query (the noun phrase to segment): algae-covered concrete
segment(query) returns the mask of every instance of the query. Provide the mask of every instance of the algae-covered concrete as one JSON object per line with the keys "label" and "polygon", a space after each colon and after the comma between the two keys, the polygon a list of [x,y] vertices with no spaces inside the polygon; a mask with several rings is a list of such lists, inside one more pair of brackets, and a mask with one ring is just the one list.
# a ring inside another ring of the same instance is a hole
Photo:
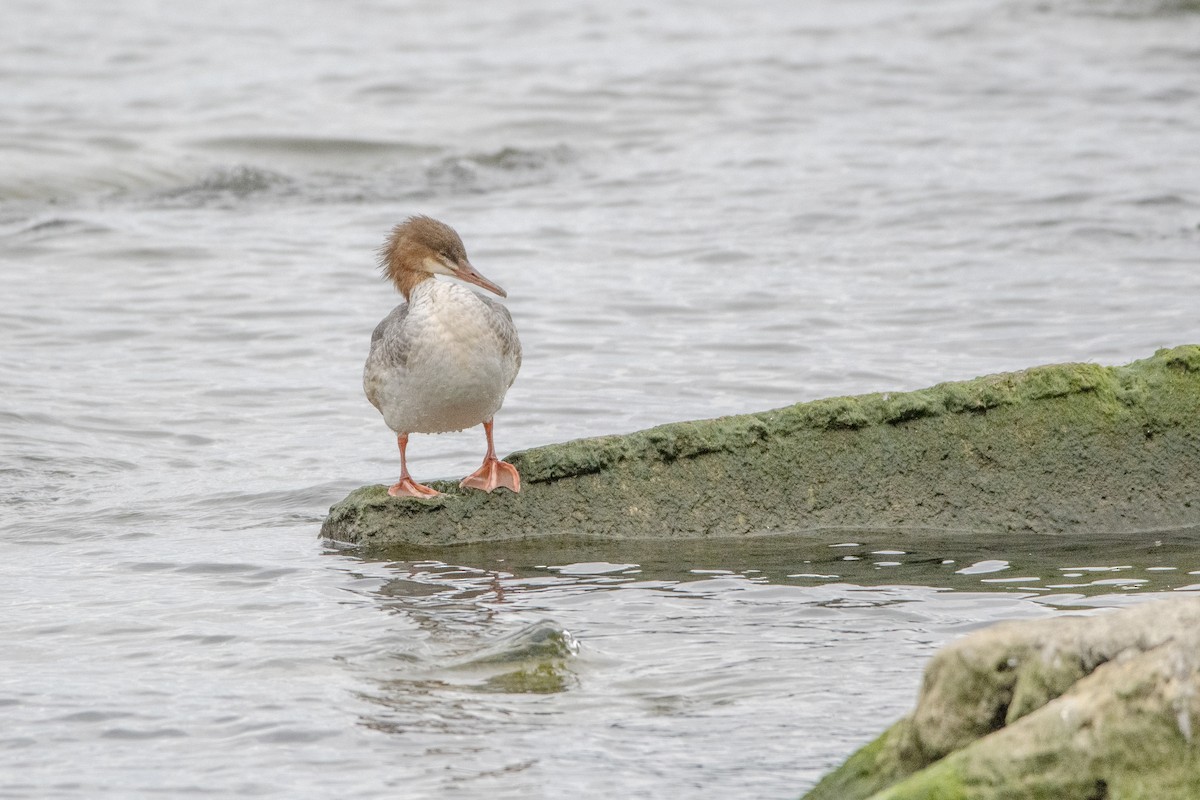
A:
{"label": "algae-covered concrete", "polygon": [[859,751],[805,795],[804,800],[1000,800],[1004,798],[1044,798],[1056,800],[1115,800],[1119,799],[1191,800],[1200,794],[1200,598],[1178,598],[1088,618],[1072,617],[1005,623],[977,632],[939,651],[928,666],[916,710]]}
{"label": "algae-covered concrete", "polygon": [[1200,346],[1186,344],[1123,367],[1076,364],[1050,365],[914,391],[820,400],[765,412],[665,425],[631,434],[584,439],[516,453],[507,458],[522,471],[523,492],[485,494],[434,481],[445,496],[429,500],[389,498],[383,485],[360,488],[332,507],[321,531],[326,538],[378,547],[393,544],[439,545],[569,534],[613,539],[727,537],[854,528],[896,528],[1043,533],[1144,530],[1200,524]]}

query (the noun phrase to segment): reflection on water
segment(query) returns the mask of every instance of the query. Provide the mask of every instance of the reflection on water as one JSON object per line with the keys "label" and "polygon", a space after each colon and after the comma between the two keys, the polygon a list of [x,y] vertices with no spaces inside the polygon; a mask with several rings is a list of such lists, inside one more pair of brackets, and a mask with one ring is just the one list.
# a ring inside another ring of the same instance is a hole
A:
{"label": "reflection on water", "polygon": [[[498,600],[530,586],[619,586],[654,579],[675,585],[713,576],[734,576],[752,583],[801,586],[843,583],[865,586],[894,585],[933,586],[961,591],[1000,590],[1039,594],[1039,602],[1068,607],[1081,598],[1112,590],[1112,586],[1158,592],[1190,589],[1200,575],[1200,527],[1129,534],[1087,534],[1057,535],[941,533],[932,531],[861,531],[730,540],[724,539],[659,542],[605,542],[576,537],[457,546],[447,549],[396,546],[388,551],[398,568],[415,570],[406,580],[479,592],[479,582],[488,582],[488,591]],[[453,558],[454,567],[421,558]],[[472,576],[465,584],[458,577],[464,569]],[[1084,565],[1080,557],[1094,560]]]}

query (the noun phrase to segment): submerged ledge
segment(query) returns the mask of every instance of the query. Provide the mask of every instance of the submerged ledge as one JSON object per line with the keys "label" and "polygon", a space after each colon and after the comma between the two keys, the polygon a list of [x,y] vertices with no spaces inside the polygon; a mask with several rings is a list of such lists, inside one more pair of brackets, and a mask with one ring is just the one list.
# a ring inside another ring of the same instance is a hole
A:
{"label": "submerged ledge", "polygon": [[325,538],[370,546],[459,544],[568,535],[623,539],[725,538],[860,528],[915,528],[947,531],[1053,533],[1150,530],[1200,525],[1200,345],[1183,345],[1119,368],[1084,364],[1049,365],[918,390],[820,400],[758,413],[668,424],[630,434],[583,439],[514,453],[507,459],[522,472],[522,493],[460,491],[454,482],[431,483],[446,495],[430,500],[388,497],[384,485],[362,487],[332,507],[320,533]]}

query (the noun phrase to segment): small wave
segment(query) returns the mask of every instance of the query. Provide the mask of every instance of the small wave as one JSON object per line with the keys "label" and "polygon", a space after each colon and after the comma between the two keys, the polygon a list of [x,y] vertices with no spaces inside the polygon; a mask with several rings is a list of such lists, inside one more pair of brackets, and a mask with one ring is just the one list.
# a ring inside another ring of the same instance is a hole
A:
{"label": "small wave", "polygon": [[1062,2],[1037,5],[1039,11],[1076,13],[1082,15],[1123,19],[1138,19],[1150,17],[1169,17],[1200,12],[1200,0],[1083,0],[1062,0]]}
{"label": "small wave", "polygon": [[48,217],[33,221],[25,220],[13,230],[2,234],[3,238],[14,240],[21,243],[34,243],[50,240],[61,240],[67,237],[91,237],[107,233],[112,229],[95,221],[65,217]]}
{"label": "small wave", "polygon": [[547,620],[543,620],[525,627],[492,643],[481,652],[474,655],[459,666],[473,666],[514,663],[550,659],[570,658],[578,651],[578,644],[570,632],[557,623]]}
{"label": "small wave", "polygon": [[155,193],[152,199],[172,205],[195,207],[217,205],[222,201],[241,200],[253,195],[266,193],[291,194],[298,192],[296,182],[287,176],[271,170],[245,165],[215,169],[195,182],[184,186]]}
{"label": "small wave", "polygon": [[567,662],[578,653],[579,645],[569,631],[552,621],[544,620],[525,627],[488,645],[480,652],[457,664],[448,665],[451,670],[470,672],[501,670],[487,676],[481,683],[470,684],[469,688],[485,693],[545,694],[565,691],[573,681]]}
{"label": "small wave", "polygon": [[1126,204],[1137,206],[1167,206],[1190,207],[1196,204],[1186,197],[1173,193],[1163,193],[1161,194],[1144,195],[1126,200]]}
{"label": "small wave", "polygon": [[426,169],[426,177],[431,189],[458,193],[478,193],[539,184],[549,181],[564,167],[578,161],[575,153],[568,146],[559,146],[541,149],[525,149],[506,147],[493,152],[453,156],[441,159]]}
{"label": "small wave", "polygon": [[212,137],[194,140],[191,145],[201,149],[240,153],[260,156],[272,154],[335,159],[342,157],[370,156],[375,157],[383,155],[415,157],[427,156],[437,151],[435,147],[403,142],[349,138],[276,135],[243,135],[238,136]]}
{"label": "small wave", "polygon": [[73,220],[44,220],[31,227],[27,222],[48,204],[100,202],[107,207],[202,208],[229,208],[268,202],[373,204],[412,201],[438,195],[477,194],[543,184],[557,179],[565,168],[580,162],[576,152],[564,145],[541,148],[506,147],[486,152],[449,155],[442,147],[403,142],[295,136],[230,136],[194,140],[184,144],[189,151],[124,153],[118,164],[94,149],[79,152],[52,176],[37,170],[0,179],[0,193],[13,202],[1,210],[0,236],[9,236],[10,225],[30,241],[58,236],[83,223]]}

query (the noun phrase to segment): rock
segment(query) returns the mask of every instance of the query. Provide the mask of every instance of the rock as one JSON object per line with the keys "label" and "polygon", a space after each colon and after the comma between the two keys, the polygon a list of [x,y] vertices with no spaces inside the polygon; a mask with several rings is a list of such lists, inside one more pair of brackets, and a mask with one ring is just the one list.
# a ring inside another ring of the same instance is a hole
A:
{"label": "rock", "polygon": [[431,484],[447,494],[432,500],[389,498],[383,485],[360,488],[332,507],[322,529],[323,537],[375,547],[497,541],[566,534],[618,539],[667,539],[808,533],[849,528],[903,528],[945,531],[1064,533],[1184,527],[1200,523],[1200,346],[1186,344],[1123,367],[1076,364],[1051,365],[908,392],[827,399],[760,413],[670,424],[626,435],[583,439],[516,453],[508,458],[522,472],[524,492],[481,494],[442,481]]}
{"label": "rock", "polygon": [[1046,798],[1057,800],[1115,800],[1122,798],[1156,800],[1194,800],[1200,793],[1200,598],[1177,598],[1090,617],[1067,617],[1004,623],[977,632],[942,649],[928,665],[916,710],[852,756],[804,796],[804,800],[876,800]]}

